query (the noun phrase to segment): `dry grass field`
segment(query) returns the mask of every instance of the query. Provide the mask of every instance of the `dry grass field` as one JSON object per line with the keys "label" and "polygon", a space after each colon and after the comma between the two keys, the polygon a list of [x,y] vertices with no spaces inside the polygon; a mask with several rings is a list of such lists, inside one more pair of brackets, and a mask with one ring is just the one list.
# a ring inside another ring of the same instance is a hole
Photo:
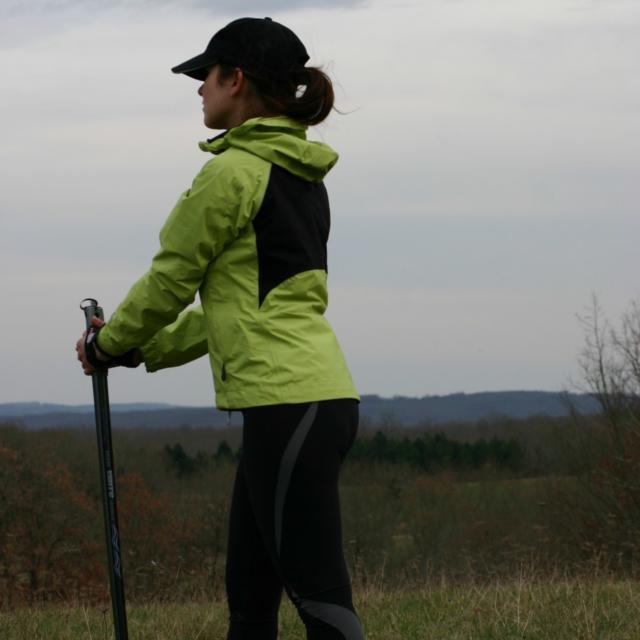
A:
{"label": "dry grass field", "polygon": [[[633,581],[616,581],[603,578],[553,579],[542,582],[523,577],[517,580],[484,584],[436,584],[428,588],[389,592],[372,590],[356,592],[356,600],[368,640],[637,640],[640,636],[640,584]],[[0,614],[0,626],[3,640],[109,640],[112,636],[110,609],[62,606],[44,608],[28,608]],[[187,604],[163,603],[131,606],[129,610],[130,640],[225,640],[226,614],[224,602]],[[284,602],[281,617],[281,640],[303,640],[304,631],[291,604]]]}

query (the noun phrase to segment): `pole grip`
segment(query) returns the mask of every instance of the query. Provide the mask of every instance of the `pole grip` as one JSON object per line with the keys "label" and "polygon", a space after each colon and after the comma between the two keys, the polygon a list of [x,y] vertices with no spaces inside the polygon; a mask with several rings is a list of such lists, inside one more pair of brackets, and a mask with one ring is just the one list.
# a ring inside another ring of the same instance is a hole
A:
{"label": "pole grip", "polygon": [[100,319],[104,319],[103,311],[96,300],[92,298],[86,298],[80,302],[80,307],[84,312],[87,331],[91,328],[91,320],[94,316]]}

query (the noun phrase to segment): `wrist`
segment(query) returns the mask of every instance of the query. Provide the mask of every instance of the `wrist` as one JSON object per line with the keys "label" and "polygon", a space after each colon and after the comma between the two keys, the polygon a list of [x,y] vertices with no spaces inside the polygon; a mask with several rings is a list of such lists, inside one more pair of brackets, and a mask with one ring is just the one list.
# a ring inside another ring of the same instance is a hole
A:
{"label": "wrist", "polygon": [[93,342],[95,354],[96,357],[99,361],[106,362],[114,357],[107,353],[100,347],[98,339],[99,335],[99,331],[97,331]]}
{"label": "wrist", "polygon": [[100,335],[101,327],[88,331],[85,341],[85,354],[88,361],[94,368],[99,369],[121,366],[132,368],[138,367],[144,359],[140,350],[135,348],[130,350],[123,354],[116,356],[110,354],[99,347],[98,342],[98,336]]}

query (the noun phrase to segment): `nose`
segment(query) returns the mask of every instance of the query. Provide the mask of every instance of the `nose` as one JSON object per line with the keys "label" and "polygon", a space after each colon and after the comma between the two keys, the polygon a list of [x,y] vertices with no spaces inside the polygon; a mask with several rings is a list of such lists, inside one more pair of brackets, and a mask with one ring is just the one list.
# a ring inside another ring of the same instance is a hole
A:
{"label": "nose", "polygon": [[198,95],[202,96],[203,94],[203,85],[200,85],[200,86],[197,91]]}

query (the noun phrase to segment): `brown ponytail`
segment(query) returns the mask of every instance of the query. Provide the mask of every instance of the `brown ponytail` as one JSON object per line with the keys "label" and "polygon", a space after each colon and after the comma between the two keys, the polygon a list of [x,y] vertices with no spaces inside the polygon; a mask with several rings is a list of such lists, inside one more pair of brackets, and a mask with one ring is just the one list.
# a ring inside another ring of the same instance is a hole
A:
{"label": "brown ponytail", "polygon": [[[315,67],[304,67],[290,76],[273,78],[262,77],[244,72],[245,76],[249,79],[254,92],[268,110],[279,115],[285,115],[305,125],[315,125],[325,120],[333,108],[334,104],[334,92],[332,82],[328,75],[319,68]],[[228,64],[220,63],[220,77],[225,78],[232,74],[234,67]]]}
{"label": "brown ponytail", "polygon": [[[331,79],[320,69],[316,67],[305,67],[299,78],[299,83],[296,87],[293,100],[289,100],[284,106],[283,114],[306,125],[315,125],[326,119],[332,110],[334,103],[334,92]],[[304,89],[298,94],[299,85]]]}

